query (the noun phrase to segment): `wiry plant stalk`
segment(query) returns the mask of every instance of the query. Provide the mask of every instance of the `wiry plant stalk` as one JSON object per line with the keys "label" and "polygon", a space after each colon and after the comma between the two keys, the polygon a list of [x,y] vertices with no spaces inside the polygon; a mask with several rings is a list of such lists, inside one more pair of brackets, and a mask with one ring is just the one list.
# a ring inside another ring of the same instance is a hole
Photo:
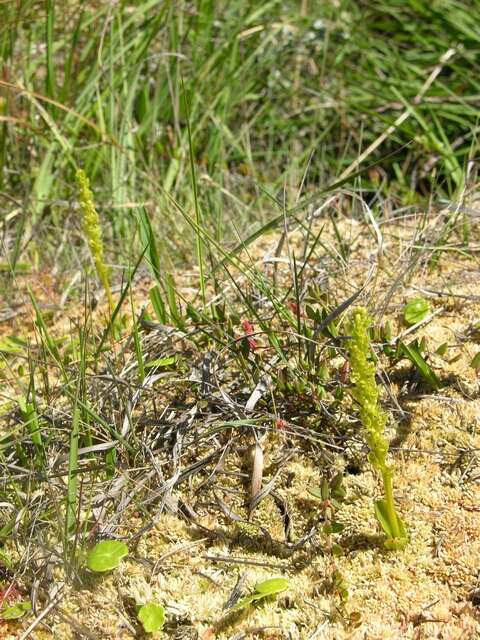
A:
{"label": "wiry plant stalk", "polygon": [[348,342],[348,347],[354,387],[352,393],[359,406],[360,418],[365,430],[365,438],[370,450],[369,460],[372,465],[381,475],[384,487],[385,500],[375,502],[375,508],[376,516],[387,536],[385,544],[388,548],[401,548],[407,543],[407,536],[404,523],[396,513],[393,494],[393,465],[388,462],[388,443],[384,435],[384,431],[388,415],[379,406],[379,390],[375,380],[375,364],[370,360],[371,350],[368,329],[371,321],[365,309],[359,308],[353,312],[349,329],[351,338]]}
{"label": "wiry plant stalk", "polygon": [[108,270],[104,261],[104,255],[101,226],[99,215],[95,208],[93,197],[88,177],[82,169],[78,169],[76,173],[77,184],[79,191],[79,200],[83,214],[83,223],[89,246],[94,260],[97,273],[106,294],[111,313],[114,307],[113,298],[111,291],[108,275]]}

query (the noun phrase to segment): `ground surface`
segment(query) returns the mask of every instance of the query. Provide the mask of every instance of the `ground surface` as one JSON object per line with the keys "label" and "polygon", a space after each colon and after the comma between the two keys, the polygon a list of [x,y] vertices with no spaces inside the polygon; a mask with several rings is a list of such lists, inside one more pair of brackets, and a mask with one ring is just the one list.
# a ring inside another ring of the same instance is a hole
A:
{"label": "ground surface", "polygon": [[[272,388],[249,414],[243,408],[255,386],[235,385],[236,372],[227,370],[228,358],[217,363],[215,391],[203,396],[191,368],[187,374],[161,378],[140,400],[133,413],[137,430],[149,428],[150,463],[128,473],[134,486],[145,483],[146,490],[133,505],[105,505],[97,528],[127,540],[131,554],[118,570],[99,578],[81,574],[75,587],[64,583],[64,573],[55,564],[43,575],[37,613],[42,613],[57,588],[57,602],[31,633],[31,638],[97,638],[126,639],[143,637],[135,618],[135,603],[156,600],[166,607],[167,627],[158,637],[184,638],[401,639],[471,639],[480,638],[479,578],[480,534],[480,404],[477,374],[471,363],[479,348],[475,324],[480,316],[478,265],[474,249],[466,256],[455,249],[444,251],[433,270],[424,243],[420,259],[412,266],[418,217],[383,224],[381,245],[375,231],[357,220],[344,220],[339,227],[351,250],[342,267],[334,268],[328,250],[334,247],[333,230],[325,230],[325,246],[317,251],[306,269],[306,281],[328,276],[328,287],[343,301],[368,279],[372,264],[380,264],[361,297],[391,321],[393,336],[425,337],[431,365],[443,384],[436,393],[419,383],[406,359],[391,367],[380,361],[388,391],[382,397],[390,412],[389,432],[396,469],[395,489],[398,508],[409,528],[410,542],[404,552],[386,552],[373,512],[372,499],[380,495],[380,484],[368,465],[356,413],[346,397],[333,422],[301,402],[294,408]],[[335,538],[343,553],[332,557],[329,540],[321,532],[323,514],[321,502],[307,491],[329,470],[343,473],[346,496],[335,517],[345,528]],[[276,576],[288,576],[290,588],[275,599],[237,613],[224,607],[232,594],[248,594],[257,582]],[[425,323],[410,333],[400,317],[403,305],[420,291],[431,303],[432,312]],[[248,497],[255,438],[263,450],[262,486],[266,493],[249,517]],[[305,235],[293,227],[288,241],[276,255],[280,288],[290,279],[291,252],[299,252]],[[250,250],[250,260],[270,279],[279,234],[273,234]],[[36,280],[39,303],[61,306],[55,282]],[[17,315],[1,323],[3,336],[32,329],[17,307]],[[61,332],[66,316],[79,314],[78,307],[66,308],[50,317],[52,332]],[[190,362],[197,362],[200,353],[182,337],[172,340]],[[2,638],[18,638],[34,619],[33,615],[21,623],[10,623]],[[435,235],[439,219],[432,216],[424,230],[424,239]],[[136,303],[145,303],[148,282],[138,282]],[[342,599],[334,577],[340,573],[349,597]],[[104,482],[103,494],[115,496],[115,479]],[[183,435],[173,442],[163,433],[173,426]],[[19,579],[26,590],[33,588],[27,568]],[[192,289],[188,273],[183,281],[186,294]],[[241,425],[236,428],[219,428],[234,419]],[[337,381],[340,364],[333,366],[330,375]],[[434,352],[444,343],[448,347],[441,356]],[[145,349],[155,336],[144,334]],[[194,474],[192,464],[207,460]],[[171,491],[160,490],[171,478]]]}

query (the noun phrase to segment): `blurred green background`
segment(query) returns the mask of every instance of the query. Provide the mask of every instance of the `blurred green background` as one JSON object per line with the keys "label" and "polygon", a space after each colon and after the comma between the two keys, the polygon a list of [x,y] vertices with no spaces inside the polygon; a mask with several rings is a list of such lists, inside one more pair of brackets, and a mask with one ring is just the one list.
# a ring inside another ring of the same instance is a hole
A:
{"label": "blurred green background", "polygon": [[[138,215],[143,206],[148,210],[164,260],[170,265],[192,262],[193,231],[171,199],[188,215],[193,211],[193,180],[197,186],[202,225],[214,239],[229,247],[286,210],[318,196],[349,169],[352,177],[359,157],[361,174],[351,178],[347,186],[358,189],[377,215],[406,206],[424,206],[432,199],[453,201],[474,176],[467,163],[478,154],[480,87],[480,1],[441,0],[337,1],[224,1],[46,2],[9,1],[0,3],[0,200],[3,264],[14,266],[23,260],[69,266],[76,264],[75,253],[85,244],[76,199],[74,170],[81,166],[90,178],[101,217],[109,264],[119,264],[138,256]],[[385,139],[362,158],[362,154],[386,131]]]}

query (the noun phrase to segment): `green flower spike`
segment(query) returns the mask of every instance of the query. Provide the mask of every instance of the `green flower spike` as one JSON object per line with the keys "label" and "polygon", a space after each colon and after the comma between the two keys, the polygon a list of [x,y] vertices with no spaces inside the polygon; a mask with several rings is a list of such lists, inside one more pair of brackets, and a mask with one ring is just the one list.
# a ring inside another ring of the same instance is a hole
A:
{"label": "green flower spike", "polygon": [[97,273],[106,294],[111,313],[114,307],[113,299],[109,282],[108,271],[104,261],[104,254],[100,219],[95,207],[88,177],[82,169],[78,169],[76,173],[76,179],[79,192],[79,200],[83,214],[83,223],[89,246],[94,260]]}
{"label": "green flower spike", "polygon": [[371,320],[366,310],[361,307],[353,311],[349,328],[351,338],[348,342],[348,348],[352,373],[353,391],[353,396],[359,407],[360,419],[365,430],[365,438],[370,450],[369,457],[370,464],[380,473],[383,483],[385,496],[383,500],[376,501],[374,506],[377,519],[386,535],[385,546],[390,549],[401,549],[406,545],[408,538],[405,524],[396,512],[393,494],[393,482],[394,466],[387,461],[388,453],[388,443],[384,434],[387,417],[386,413],[381,409],[379,402],[379,391],[375,378],[375,365],[371,359],[371,349],[368,331]]}

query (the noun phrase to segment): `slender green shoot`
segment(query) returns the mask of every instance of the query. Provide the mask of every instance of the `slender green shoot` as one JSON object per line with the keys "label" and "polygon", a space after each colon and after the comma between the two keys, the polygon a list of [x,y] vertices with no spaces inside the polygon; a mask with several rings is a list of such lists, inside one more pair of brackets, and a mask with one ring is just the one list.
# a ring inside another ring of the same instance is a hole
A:
{"label": "slender green shoot", "polygon": [[65,527],[65,540],[66,548],[68,548],[70,537],[74,531],[76,523],[77,513],[78,474],[78,454],[80,431],[80,424],[81,410],[79,405],[75,403],[73,410],[73,415],[71,428],[69,454],[69,462],[67,486],[67,497]]}
{"label": "slender green shoot", "polygon": [[64,549],[66,566],[71,568],[73,564],[77,539],[76,533],[77,525],[79,501],[79,481],[78,477],[79,469],[78,453],[81,434],[81,424],[83,411],[80,402],[85,393],[85,381],[87,358],[87,342],[85,333],[81,330],[79,343],[80,353],[80,359],[76,392],[73,401],[72,420],[70,436],[66,502],[64,541]]}
{"label": "slender green shoot", "polygon": [[54,33],[55,11],[55,4],[53,0],[46,0],[46,53],[47,57],[46,64],[47,69],[46,78],[46,93],[49,98],[55,98],[56,91],[55,72],[54,53],[53,55],[54,43]]}
{"label": "slender green shoot", "polygon": [[129,291],[130,297],[130,302],[132,317],[132,328],[133,338],[137,362],[138,371],[139,377],[140,382],[143,383],[146,375],[145,370],[145,365],[142,348],[140,337],[138,329],[138,324],[135,315],[135,311],[132,293],[131,282],[130,285]]}
{"label": "slender green shoot", "polygon": [[[199,203],[197,185],[195,167],[195,160],[190,122],[188,102],[182,77],[182,88],[184,97],[189,150],[190,163],[192,186],[195,214],[195,223],[198,230],[202,225],[202,218]],[[205,283],[203,257],[202,239],[197,230],[195,235],[196,239],[196,245],[197,259],[199,268],[200,288],[202,302],[204,306],[206,302]]]}

